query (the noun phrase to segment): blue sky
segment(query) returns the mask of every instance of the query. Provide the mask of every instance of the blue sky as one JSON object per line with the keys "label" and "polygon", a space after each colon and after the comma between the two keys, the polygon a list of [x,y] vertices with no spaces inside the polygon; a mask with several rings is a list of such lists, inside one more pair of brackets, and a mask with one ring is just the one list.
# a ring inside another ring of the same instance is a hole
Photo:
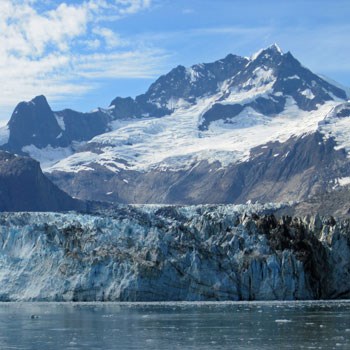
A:
{"label": "blue sky", "polygon": [[218,0],[86,0],[82,1],[16,0],[1,0],[0,7],[0,78],[3,92],[0,97],[0,120],[8,119],[17,103],[22,100],[28,100],[39,94],[46,95],[52,107],[57,110],[68,107],[82,111],[88,111],[98,106],[106,107],[115,96],[134,96],[143,92],[161,74],[180,64],[187,66],[201,62],[209,62],[223,57],[230,53],[248,56],[260,49],[276,42],[285,51],[290,51],[306,66],[315,72],[326,75],[350,87],[350,42],[348,38],[350,27],[347,17],[350,12],[350,0],[329,1],[323,0],[266,0],[262,1]]}

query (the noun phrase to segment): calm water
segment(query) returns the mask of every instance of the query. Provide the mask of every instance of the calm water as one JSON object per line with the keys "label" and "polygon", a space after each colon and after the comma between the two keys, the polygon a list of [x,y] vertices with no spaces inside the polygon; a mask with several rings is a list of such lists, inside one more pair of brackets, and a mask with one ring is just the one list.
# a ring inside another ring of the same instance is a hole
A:
{"label": "calm water", "polygon": [[0,304],[0,349],[61,349],[218,349],[350,349],[350,302],[286,302],[280,303],[183,303],[153,304],[120,304],[116,303],[98,304],[75,304],[19,303]]}

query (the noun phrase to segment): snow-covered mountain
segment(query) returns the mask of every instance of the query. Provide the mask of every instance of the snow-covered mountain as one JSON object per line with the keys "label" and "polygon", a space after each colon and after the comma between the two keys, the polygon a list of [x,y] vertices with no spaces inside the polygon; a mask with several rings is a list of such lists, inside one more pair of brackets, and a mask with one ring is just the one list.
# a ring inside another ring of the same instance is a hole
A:
{"label": "snow-covered mountain", "polygon": [[79,198],[132,203],[198,203],[241,202],[249,199],[267,201],[302,199],[317,192],[345,184],[350,175],[350,164],[347,157],[350,147],[347,136],[350,126],[348,97],[346,91],[315,74],[300,64],[291,53],[283,53],[277,45],[273,45],[247,58],[231,55],[213,63],[195,65],[189,68],[179,66],[153,83],[146,93],[134,98],[115,98],[108,108],[85,114],[72,111],[53,112],[43,97],[18,105],[7,127],[0,131],[0,143],[3,149],[26,153],[40,161],[43,168],[53,181],[70,194]]}

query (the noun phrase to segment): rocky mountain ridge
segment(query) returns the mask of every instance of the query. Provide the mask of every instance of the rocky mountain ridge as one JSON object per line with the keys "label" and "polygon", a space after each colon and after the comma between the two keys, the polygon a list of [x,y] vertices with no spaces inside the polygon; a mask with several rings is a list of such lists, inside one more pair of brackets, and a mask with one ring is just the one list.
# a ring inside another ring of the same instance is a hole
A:
{"label": "rocky mountain ridge", "polygon": [[57,148],[74,147],[74,143],[90,140],[94,136],[101,134],[109,130],[108,125],[111,119],[107,111],[101,109],[90,113],[82,113],[67,109],[57,112],[53,112],[44,96],[38,96],[28,102],[22,102],[17,105],[8,124],[5,128],[9,133],[2,132],[5,136],[2,142],[2,149],[16,153],[24,154],[28,153],[27,147],[35,147],[38,149],[49,147],[53,149]]}

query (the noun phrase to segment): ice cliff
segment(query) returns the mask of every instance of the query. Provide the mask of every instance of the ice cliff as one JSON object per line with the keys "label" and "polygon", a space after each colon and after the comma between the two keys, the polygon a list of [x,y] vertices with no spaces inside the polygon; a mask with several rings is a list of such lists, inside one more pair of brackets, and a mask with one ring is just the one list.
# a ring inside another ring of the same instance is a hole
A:
{"label": "ice cliff", "polygon": [[288,217],[277,219],[270,212],[272,208],[255,206],[250,207],[228,205],[222,206],[163,207],[159,206],[120,206],[107,214],[86,215],[73,213],[0,213],[0,300],[81,301],[140,301],[195,300],[250,300],[344,298],[350,297],[350,221],[337,222],[332,218],[309,217],[302,220]]}

